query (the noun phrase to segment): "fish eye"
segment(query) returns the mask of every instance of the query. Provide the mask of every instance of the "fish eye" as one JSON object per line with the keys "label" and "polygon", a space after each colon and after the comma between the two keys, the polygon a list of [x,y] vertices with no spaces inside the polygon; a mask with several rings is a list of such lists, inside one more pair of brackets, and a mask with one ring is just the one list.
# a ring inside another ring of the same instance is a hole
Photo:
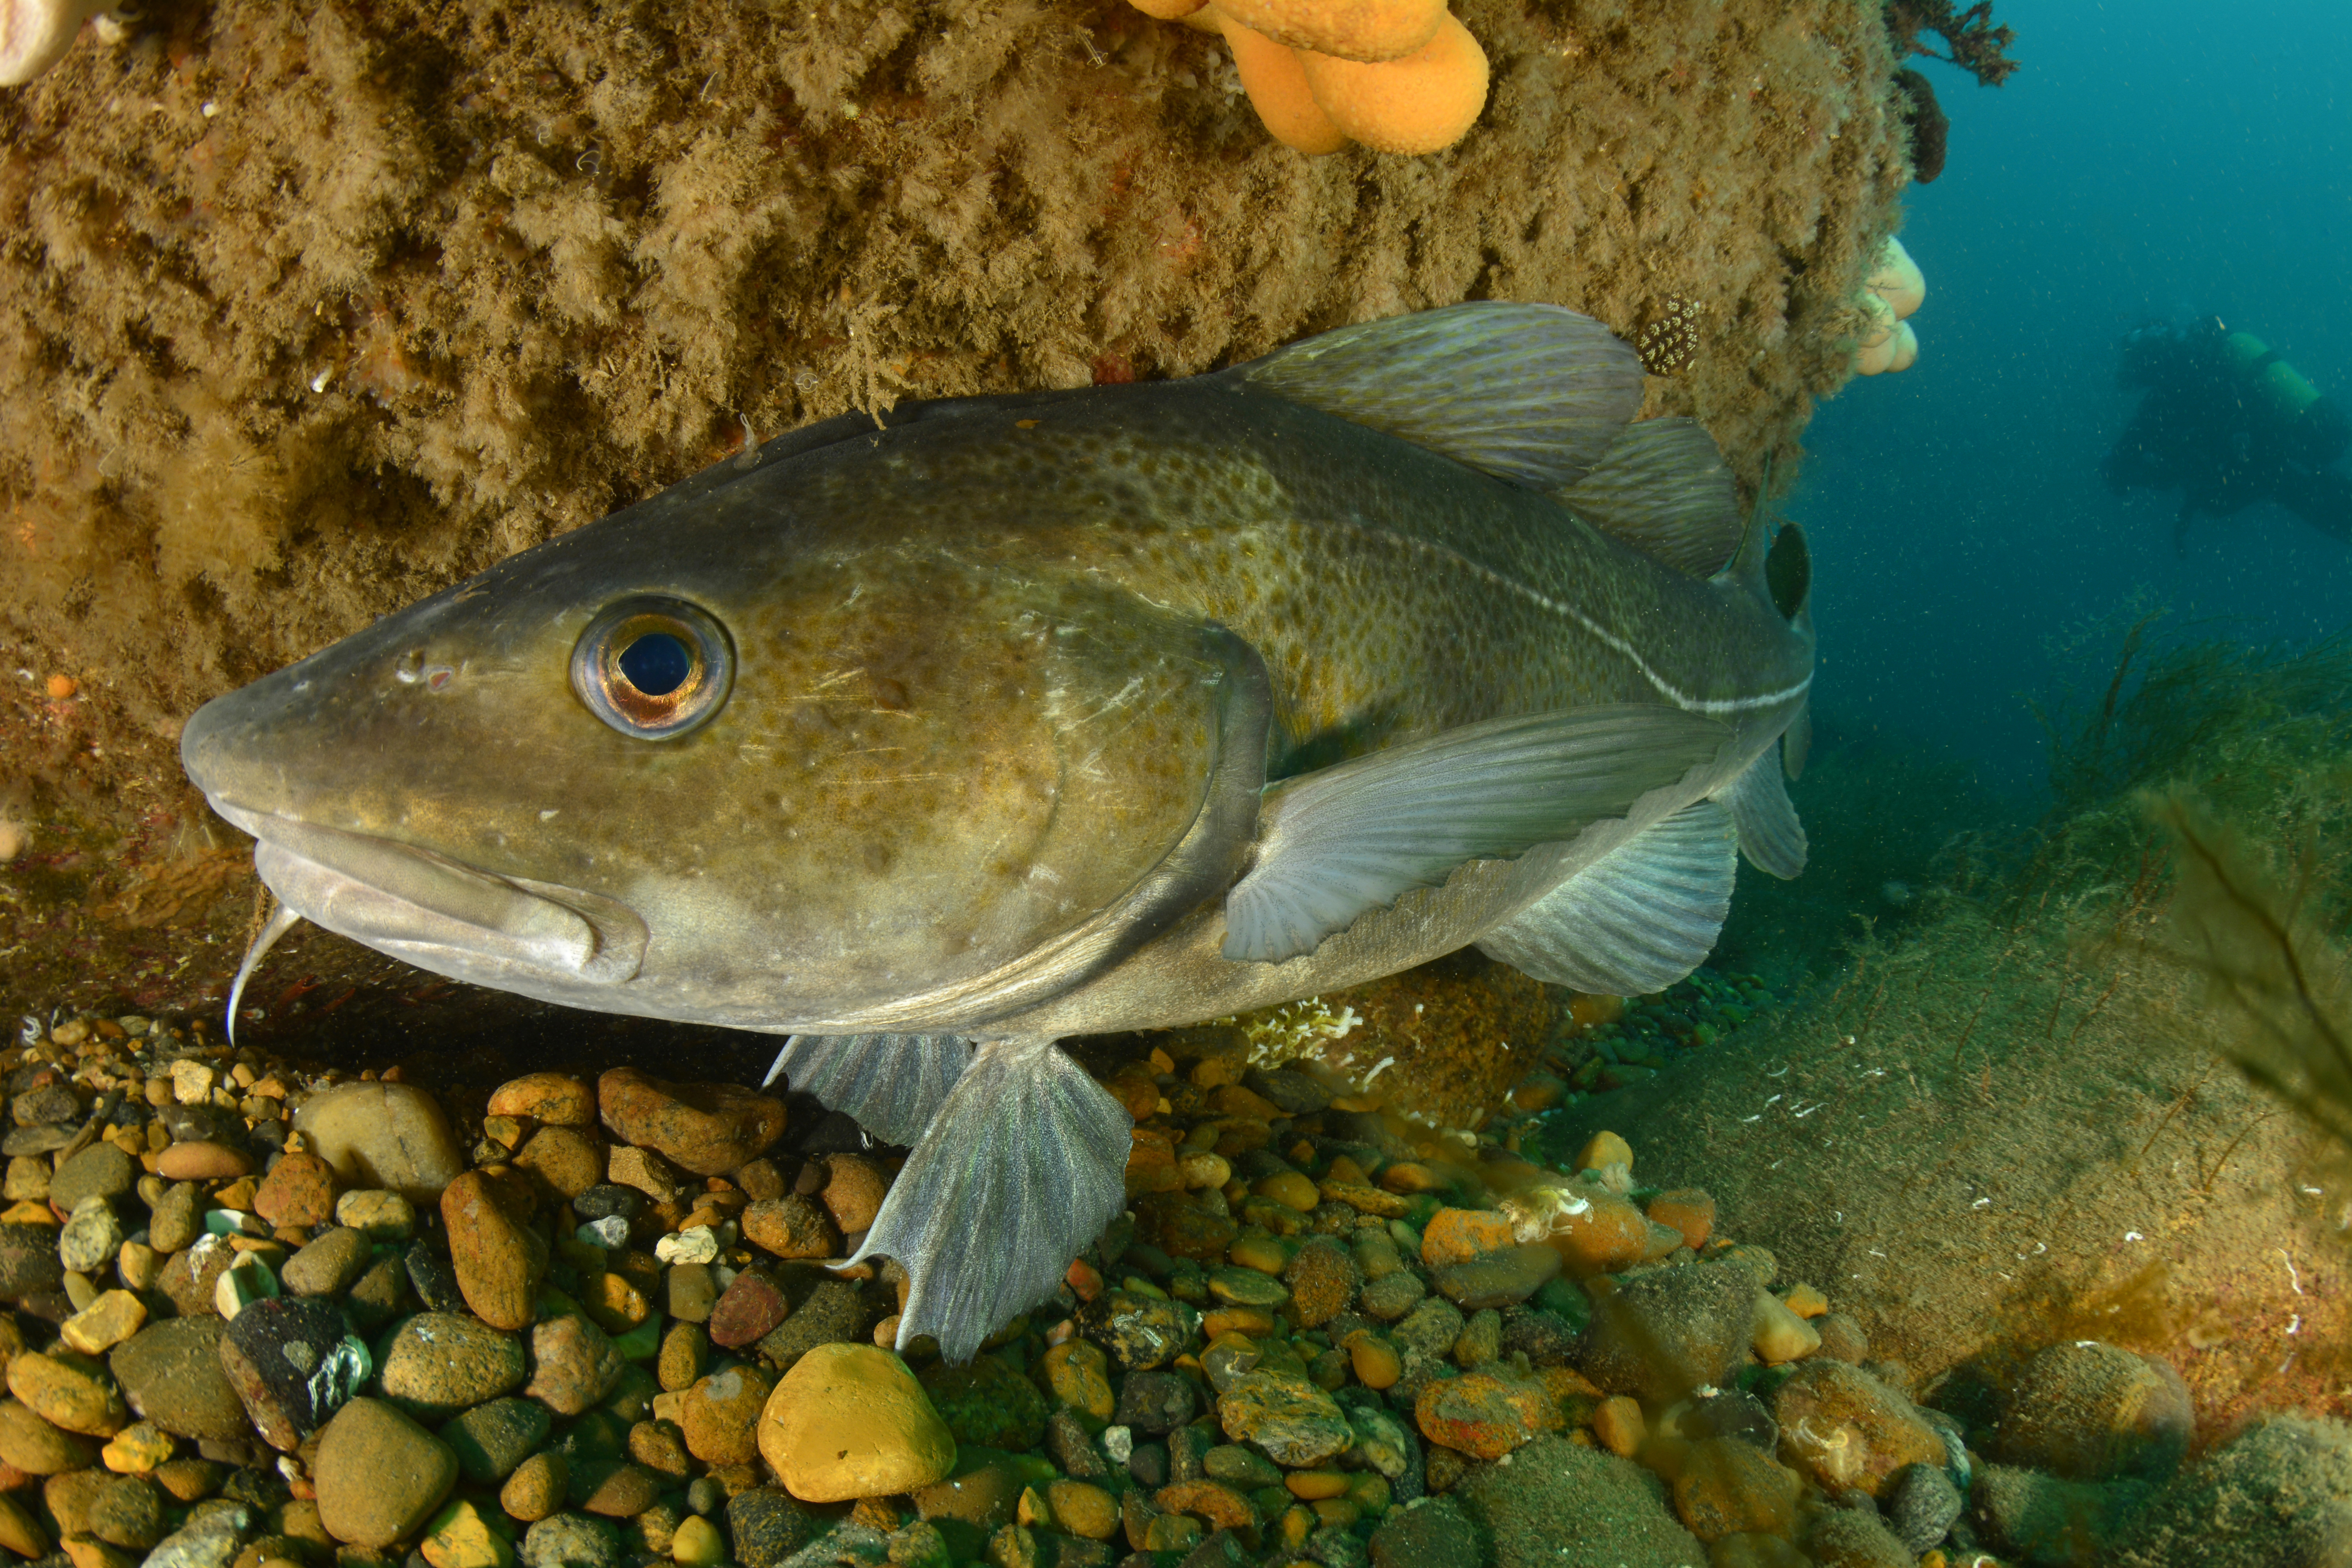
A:
{"label": "fish eye", "polygon": [[641,693],[654,697],[668,696],[683,686],[693,672],[693,654],[682,639],[668,631],[649,631],[639,635],[616,656],[621,675]]}
{"label": "fish eye", "polygon": [[735,660],[730,641],[720,624],[698,606],[667,596],[642,595],[617,602],[600,613],[577,640],[571,660],[571,679],[576,694],[602,721],[625,735],[652,740],[679,737],[709,720],[724,703],[731,686]]}

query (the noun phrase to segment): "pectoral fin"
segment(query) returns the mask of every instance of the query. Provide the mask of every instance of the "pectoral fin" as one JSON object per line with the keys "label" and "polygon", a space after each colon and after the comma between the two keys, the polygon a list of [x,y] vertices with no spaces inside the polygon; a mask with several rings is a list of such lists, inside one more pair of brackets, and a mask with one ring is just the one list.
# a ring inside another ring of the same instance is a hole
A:
{"label": "pectoral fin", "polygon": [[901,1348],[920,1334],[933,1335],[950,1363],[967,1362],[997,1326],[1053,1293],[1073,1260],[1122,1209],[1132,1121],[1127,1111],[1066,1055],[1044,1039],[1013,1039],[982,1043],[950,1089],[892,1186],[856,1258],[886,1254],[904,1266],[912,1282],[897,1336]]}
{"label": "pectoral fin", "polygon": [[1704,799],[1643,831],[1563,882],[1513,920],[1489,931],[1477,944],[1483,952],[1539,980],[1601,994],[1630,996],[1654,993],[1688,975],[1711,952],[1729,907],[1736,871],[1736,833],[1729,811]]}
{"label": "pectoral fin", "polygon": [[921,1137],[972,1058],[972,1041],[954,1035],[874,1034],[870,1035],[794,1035],[788,1037],[763,1082],[763,1087],[786,1074],[793,1088],[813,1094],[828,1107],[849,1115],[868,1131],[891,1143],[912,1145]]}
{"label": "pectoral fin", "polygon": [[1784,773],[1790,781],[1801,777],[1811,750],[1812,730],[1809,704],[1800,710],[1781,737],[1781,750]]}
{"label": "pectoral fin", "polygon": [[1594,821],[1624,813],[1644,793],[1677,781],[1713,758],[1730,732],[1715,721],[1673,709],[1626,704],[1491,721],[1361,757],[1284,783],[1265,799],[1256,863],[1226,897],[1225,958],[1275,963],[1307,952],[1371,909],[1386,907],[1411,888],[1439,885],[1465,860],[1516,858],[1538,844],[1566,841]]}
{"label": "pectoral fin", "polygon": [[1768,748],[1734,783],[1726,798],[1738,828],[1739,848],[1753,867],[1782,880],[1796,878],[1804,868],[1808,847],[1804,830],[1787,795],[1780,764]]}

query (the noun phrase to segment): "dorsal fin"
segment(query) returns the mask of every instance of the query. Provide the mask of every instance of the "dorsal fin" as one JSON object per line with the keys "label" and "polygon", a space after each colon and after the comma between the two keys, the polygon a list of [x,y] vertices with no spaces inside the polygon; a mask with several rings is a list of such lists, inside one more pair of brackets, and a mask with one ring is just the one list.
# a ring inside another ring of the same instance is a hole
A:
{"label": "dorsal fin", "polygon": [[1282,349],[1228,373],[1256,388],[1411,442],[1507,481],[1547,491],[1574,483],[1592,468],[1640,408],[1643,371],[1635,353],[1597,321],[1560,307],[1481,300],[1341,328]]}
{"label": "dorsal fin", "polygon": [[1557,493],[1560,500],[1594,527],[1664,563],[1694,576],[1707,577],[1721,570],[1738,549],[1744,531],[1731,477],[1713,439],[1694,418],[1673,416],[1637,422],[1620,434],[1598,464],[1581,481]]}

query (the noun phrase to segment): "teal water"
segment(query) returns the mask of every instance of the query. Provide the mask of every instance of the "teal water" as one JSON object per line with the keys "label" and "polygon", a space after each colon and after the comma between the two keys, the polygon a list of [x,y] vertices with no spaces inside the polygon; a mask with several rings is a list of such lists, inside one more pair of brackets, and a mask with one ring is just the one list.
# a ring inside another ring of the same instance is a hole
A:
{"label": "teal water", "polygon": [[2352,624],[2352,552],[2272,506],[2196,524],[2180,556],[2172,544],[2173,496],[2108,494],[2096,466],[2137,402],[2116,385],[2116,339],[2147,317],[2210,312],[2264,339],[2338,403],[2352,403],[2352,304],[2346,296],[2346,255],[2352,240],[2352,14],[2341,0],[2265,0],[2221,7],[2176,0],[2000,0],[1996,19],[2016,28],[2020,68],[2003,88],[1985,89],[1951,66],[1923,62],[1951,120],[1948,164],[1940,180],[1907,194],[1905,239],[1929,283],[1914,370],[1855,382],[1821,410],[1806,438],[1811,453],[1790,510],[1813,531],[1822,662],[1815,705],[1830,738],[1891,731],[1977,764],[1986,782],[2024,793],[2044,780],[2042,738],[2021,697],[2105,677],[2121,626],[2092,633],[2076,659],[2053,647],[2142,599],[2250,642],[2312,639]]}

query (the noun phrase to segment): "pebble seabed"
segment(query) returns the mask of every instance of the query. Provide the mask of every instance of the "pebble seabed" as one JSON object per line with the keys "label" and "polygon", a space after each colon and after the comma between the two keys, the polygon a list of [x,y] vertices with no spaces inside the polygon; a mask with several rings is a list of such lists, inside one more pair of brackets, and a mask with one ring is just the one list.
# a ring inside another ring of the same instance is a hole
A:
{"label": "pebble seabed", "polygon": [[27,1025],[9,1066],[0,1329],[0,1549],[73,1568],[215,1568],[405,1563],[440,1568],[830,1563],[1475,1568],[1482,1564],[1891,1564],[1926,1568],[2182,1561],[2132,1539],[2152,1516],[2181,1513],[2232,1447],[2182,1469],[2193,1436],[2188,1395],[2163,1363],[2090,1341],[2046,1351],[1989,1423],[1931,1409],[1825,1293],[1727,1236],[1706,1193],[1644,1188],[1626,1143],[1604,1132],[1559,1170],[1418,1127],[1310,1071],[1254,1068],[1242,1055],[1140,1058],[1110,1066],[1104,1082],[1137,1117],[1128,1214],[1071,1266],[1059,1295],[1003,1329],[969,1366],[891,1351],[905,1281],[891,1265],[842,1267],[888,1188],[896,1161],[788,1128],[785,1102],[730,1085],[664,1083],[633,1068],[515,1078],[458,1119],[419,1085],[307,1068],[165,1020],[85,1017]]}

